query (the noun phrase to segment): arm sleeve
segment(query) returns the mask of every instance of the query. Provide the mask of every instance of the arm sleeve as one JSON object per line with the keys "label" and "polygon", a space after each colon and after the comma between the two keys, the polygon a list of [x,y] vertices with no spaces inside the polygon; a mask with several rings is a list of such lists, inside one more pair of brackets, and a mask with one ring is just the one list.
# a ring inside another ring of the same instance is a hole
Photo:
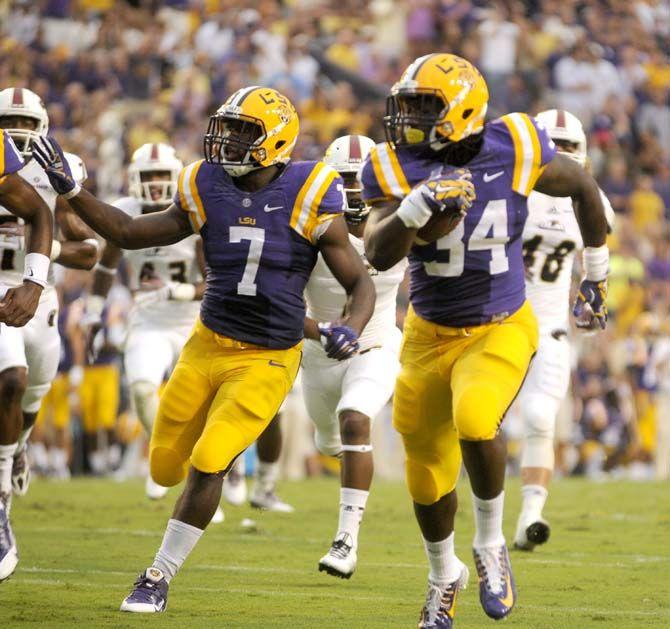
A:
{"label": "arm sleeve", "polygon": [[25,163],[22,157],[8,133],[0,129],[0,177],[17,172],[23,167]]}
{"label": "arm sleeve", "polygon": [[299,191],[293,206],[290,222],[291,227],[304,238],[312,243],[316,242],[329,222],[343,213],[346,202],[343,180],[334,169],[322,162],[317,162]]}
{"label": "arm sleeve", "polygon": [[204,160],[200,160],[189,165],[182,169],[179,175],[178,180],[177,191],[173,197],[173,201],[178,208],[188,213],[191,225],[195,233],[199,233],[206,221],[206,215],[198,187],[197,177]]}
{"label": "arm sleeve", "polygon": [[512,188],[515,192],[527,197],[532,190],[547,164],[553,159],[556,153],[556,146],[549,136],[545,128],[533,118],[524,113],[512,113],[501,118],[508,130],[514,149],[514,164]]}

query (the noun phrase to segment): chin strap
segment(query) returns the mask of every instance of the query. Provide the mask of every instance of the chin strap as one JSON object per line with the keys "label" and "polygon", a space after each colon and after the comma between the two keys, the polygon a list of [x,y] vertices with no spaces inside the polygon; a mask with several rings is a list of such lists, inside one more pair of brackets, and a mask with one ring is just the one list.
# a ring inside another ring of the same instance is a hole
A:
{"label": "chin strap", "polygon": [[342,444],[342,452],[356,452],[363,453],[372,452],[373,448],[371,444],[356,445]]}

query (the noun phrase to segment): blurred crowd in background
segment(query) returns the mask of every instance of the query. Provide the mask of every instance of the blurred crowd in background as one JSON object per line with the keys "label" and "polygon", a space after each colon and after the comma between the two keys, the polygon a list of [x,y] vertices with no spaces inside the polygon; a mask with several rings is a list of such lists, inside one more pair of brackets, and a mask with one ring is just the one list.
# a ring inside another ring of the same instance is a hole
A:
{"label": "blurred crowd in background", "polygon": [[[301,132],[295,158],[319,158],[328,142],[342,133],[361,133],[381,141],[385,93],[414,57],[438,50],[461,54],[483,70],[491,92],[490,117],[511,111],[534,113],[550,107],[566,108],[581,118],[588,136],[590,167],[618,214],[610,245],[612,250],[609,305],[612,323],[604,334],[589,339],[577,338],[572,395],[566,404],[559,446],[559,468],[565,474],[582,473],[594,476],[626,474],[641,478],[670,475],[670,452],[663,452],[670,415],[670,247],[670,3],[666,0],[550,0],[485,2],[476,0],[283,0],[262,0],[252,3],[233,0],[184,0],[117,2],[110,0],[0,0],[0,86],[28,87],[43,97],[49,111],[51,131],[66,148],[82,156],[90,172],[87,186],[109,202],[125,192],[125,166],[132,151],[145,142],[169,142],[185,163],[199,158],[207,118],[235,89],[252,84],[270,85],[290,96],[301,114]],[[109,439],[130,442],[138,429],[124,419],[110,432]],[[73,274],[61,293],[79,294],[87,277]]]}

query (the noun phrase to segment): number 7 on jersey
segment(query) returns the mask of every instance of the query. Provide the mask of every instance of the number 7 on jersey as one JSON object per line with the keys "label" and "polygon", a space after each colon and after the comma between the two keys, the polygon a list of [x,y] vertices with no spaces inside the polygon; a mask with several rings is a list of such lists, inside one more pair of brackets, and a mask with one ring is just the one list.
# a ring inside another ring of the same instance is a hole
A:
{"label": "number 7 on jersey", "polygon": [[265,239],[265,230],[260,228],[244,226],[231,226],[229,232],[229,238],[231,243],[239,243],[243,241],[249,241],[249,250],[245,267],[241,281],[237,284],[237,292],[239,295],[252,296],[256,296],[257,292],[257,286],[255,282],[261,256]]}

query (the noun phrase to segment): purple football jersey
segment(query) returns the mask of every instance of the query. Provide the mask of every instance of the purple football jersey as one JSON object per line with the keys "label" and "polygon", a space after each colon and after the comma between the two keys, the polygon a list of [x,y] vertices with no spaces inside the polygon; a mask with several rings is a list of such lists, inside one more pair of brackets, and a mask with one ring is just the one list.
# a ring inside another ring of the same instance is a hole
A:
{"label": "purple football jersey", "polygon": [[[463,167],[470,170],[477,197],[464,220],[449,234],[425,246],[413,245],[410,254],[410,302],[418,315],[437,324],[454,327],[473,326],[504,318],[517,310],[525,301],[525,286],[521,236],[527,216],[527,198],[543,168],[555,155],[555,146],[544,129],[532,118],[524,114],[513,113],[486,124],[482,148],[477,156]],[[388,144],[380,144],[373,149],[362,170],[363,196],[366,200],[400,200],[418,183],[445,165],[431,157],[421,157],[406,149],[394,149]]]}
{"label": "purple football jersey", "polygon": [[17,172],[25,165],[24,161],[10,136],[6,131],[0,130],[0,177]]}
{"label": "purple football jersey", "polygon": [[265,347],[281,349],[293,346],[302,339],[305,310],[303,292],[317,258],[319,237],[328,222],[344,211],[343,181],[334,170],[322,162],[290,162],[276,179],[257,192],[241,191],[221,166],[200,161],[187,166],[180,174],[175,204],[188,213],[194,229],[201,234],[206,262],[206,288],[201,307],[201,320],[211,330],[227,337]]}

